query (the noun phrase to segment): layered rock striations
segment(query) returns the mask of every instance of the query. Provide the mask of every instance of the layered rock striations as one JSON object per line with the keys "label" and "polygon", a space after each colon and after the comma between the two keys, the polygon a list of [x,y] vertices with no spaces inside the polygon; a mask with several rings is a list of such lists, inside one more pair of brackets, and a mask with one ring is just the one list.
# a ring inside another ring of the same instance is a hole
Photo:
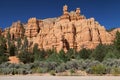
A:
{"label": "layered rock striations", "polygon": [[10,38],[12,39],[25,36],[27,37],[29,42],[32,43],[31,48],[37,43],[39,48],[41,49],[45,49],[45,50],[49,49],[53,49],[53,48],[57,50],[58,51],[62,49],[66,50],[65,51],[71,48],[73,48],[77,50],[79,50],[83,48],[87,48],[92,49],[96,47],[99,43],[106,44],[112,44],[113,41],[115,37],[115,32],[118,30],[110,31],[112,32],[107,32],[103,25],[102,27],[94,18],[85,19],[87,18],[83,15],[81,15],[81,13],[80,8],[78,8],[74,11],[68,12],[68,6],[67,5],[63,6],[63,15],[57,18],[50,18],[42,20],[38,20],[35,18],[30,18],[26,24],[23,24],[19,22],[13,24],[10,28],[6,29],[3,31],[3,35],[6,36],[6,35],[9,30],[12,37]]}

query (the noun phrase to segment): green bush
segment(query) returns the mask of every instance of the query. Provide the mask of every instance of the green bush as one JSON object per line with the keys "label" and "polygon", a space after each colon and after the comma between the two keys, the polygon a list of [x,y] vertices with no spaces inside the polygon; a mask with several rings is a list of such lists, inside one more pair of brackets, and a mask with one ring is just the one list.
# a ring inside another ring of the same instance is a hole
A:
{"label": "green bush", "polygon": [[8,55],[4,54],[5,53],[0,53],[0,64],[4,62],[7,62],[8,60]]}
{"label": "green bush", "polygon": [[104,65],[108,67],[112,67],[110,68],[115,67],[119,67],[120,65],[120,59],[108,59],[106,60],[105,60],[101,63]]}
{"label": "green bush", "polygon": [[99,44],[92,53],[91,55],[91,59],[97,60],[101,62],[103,61],[106,55],[107,51],[106,46],[102,44]]}
{"label": "green bush", "polygon": [[115,67],[111,69],[111,74],[115,76],[119,76],[120,74],[120,68],[115,68]]}
{"label": "green bush", "polygon": [[19,68],[18,70],[17,68],[18,74],[26,74],[26,70],[23,68]]}
{"label": "green bush", "polygon": [[35,67],[37,68],[33,68],[32,71],[34,73],[41,73],[41,68],[39,67]]}
{"label": "green bush", "polygon": [[91,73],[94,74],[100,74],[101,75],[106,73],[106,67],[104,65],[100,64],[92,67],[91,68]]}
{"label": "green bush", "polygon": [[77,69],[78,67],[78,62],[75,60],[71,61],[68,61],[66,64],[66,69]]}
{"label": "green bush", "polygon": [[84,61],[83,65],[83,69],[85,69],[85,70],[93,66],[95,66],[101,63],[99,61],[87,59],[87,60]]}
{"label": "green bush", "polygon": [[54,70],[52,70],[50,71],[50,75],[56,76],[54,75],[56,75]]}
{"label": "green bush", "polygon": [[49,72],[49,68],[41,68],[41,72],[39,73],[45,73]]}
{"label": "green bush", "polygon": [[55,69],[59,64],[55,62],[46,62],[44,61],[38,62],[39,61],[35,62],[32,64],[32,68],[39,68],[37,67],[43,68],[47,68],[49,70],[47,71],[55,70]]}
{"label": "green bush", "polygon": [[72,60],[65,63],[54,62],[38,61],[33,62],[35,63],[31,63],[23,64],[24,63],[16,64],[12,64],[7,62],[5,63],[0,64],[0,74],[4,74],[6,75],[11,74],[15,75],[13,74],[25,74],[40,73],[48,73],[48,72],[52,75],[56,74],[55,73],[55,72],[60,73],[58,72],[63,72],[69,70],[71,74],[74,73],[75,70],[83,70],[87,72],[87,73],[94,74],[101,74],[99,75],[106,74],[110,74],[110,73],[114,75],[119,74],[120,64],[120,59],[107,59],[102,62],[98,62],[100,61],[85,59],[87,60],[78,60],[72,59]]}
{"label": "green bush", "polygon": [[0,65],[0,72],[3,74],[7,74],[5,75],[10,74],[14,74],[12,75],[17,74],[31,74],[32,72],[32,66],[31,68],[30,64],[12,64],[8,63],[4,63]]}
{"label": "green bush", "polygon": [[[116,33],[115,41],[114,39],[114,44],[117,50],[120,52],[120,32],[118,30]],[[120,54],[119,53],[119,55],[120,55]]]}
{"label": "green bush", "polygon": [[91,50],[86,50],[88,49],[84,48],[81,50],[76,54],[78,59],[82,59],[80,58],[85,59],[89,59],[92,52]]}
{"label": "green bush", "polygon": [[115,54],[116,53],[110,52],[108,52],[105,57],[104,59],[113,59],[117,58]]}
{"label": "green bush", "polygon": [[26,51],[22,51],[22,52],[18,54],[18,59],[19,57],[20,61],[26,64],[26,63],[30,63],[34,61],[33,54]]}
{"label": "green bush", "polygon": [[70,60],[75,58],[76,54],[76,51],[73,49],[69,49],[66,54],[67,61],[71,61]]}
{"label": "green bush", "polygon": [[8,55],[4,53],[8,52],[7,51],[6,40],[3,36],[0,36],[0,64],[4,62],[7,62],[8,60]]}
{"label": "green bush", "polygon": [[53,53],[53,54],[49,56],[46,60],[48,62],[56,62],[60,63],[64,62],[59,56],[57,53]]}
{"label": "green bush", "polygon": [[70,69],[71,76],[73,73],[75,73],[75,69]]}
{"label": "green bush", "polygon": [[65,53],[64,50],[60,50],[58,54],[58,58],[62,61],[60,62],[67,62],[67,58]]}
{"label": "green bush", "polygon": [[62,63],[62,64],[55,68],[55,70],[57,73],[66,71],[66,68],[65,63]]}

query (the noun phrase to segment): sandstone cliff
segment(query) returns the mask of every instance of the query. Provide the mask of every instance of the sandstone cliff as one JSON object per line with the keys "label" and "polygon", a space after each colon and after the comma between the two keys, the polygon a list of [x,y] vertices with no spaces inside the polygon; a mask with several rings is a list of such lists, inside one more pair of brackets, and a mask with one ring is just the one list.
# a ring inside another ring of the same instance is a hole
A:
{"label": "sandstone cliff", "polygon": [[30,18],[26,24],[23,24],[20,22],[13,23],[11,27],[4,30],[2,34],[3,34],[5,37],[8,31],[9,31],[11,35],[11,39],[16,39],[14,38],[22,37],[26,36],[28,39],[29,43],[31,43],[33,44],[29,47],[32,47],[37,43],[40,49],[45,49],[45,50],[54,48],[58,51],[62,49],[67,50],[71,48],[73,48],[77,50],[79,50],[83,48],[87,48],[92,49],[96,47],[99,43],[106,44],[112,44],[113,40],[114,40],[116,31],[119,30],[120,32],[120,29],[117,29],[110,32],[107,32],[105,28],[98,23],[94,18],[86,19],[87,18],[83,15],[81,15],[81,13],[80,8],[78,8],[74,11],[68,12],[68,6],[66,5],[64,6],[63,7],[63,15],[57,18],[50,18],[42,20],[38,20],[35,18]]}

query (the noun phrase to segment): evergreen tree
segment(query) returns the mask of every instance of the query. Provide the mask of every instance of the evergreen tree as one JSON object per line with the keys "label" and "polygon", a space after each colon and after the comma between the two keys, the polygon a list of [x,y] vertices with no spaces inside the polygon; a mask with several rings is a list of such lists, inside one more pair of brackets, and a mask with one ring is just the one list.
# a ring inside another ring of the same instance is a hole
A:
{"label": "evergreen tree", "polygon": [[114,43],[115,46],[120,53],[120,32],[117,31],[116,33],[116,37]]}
{"label": "evergreen tree", "polygon": [[11,43],[9,50],[10,57],[11,56],[15,56],[16,48],[14,44],[15,43]]}
{"label": "evergreen tree", "polygon": [[93,52],[92,51],[91,58],[99,61],[101,61],[99,62],[103,61],[105,56],[106,56],[107,52],[107,50],[105,46],[101,44],[99,44]]}
{"label": "evergreen tree", "polygon": [[41,49],[42,50],[38,49],[38,44],[35,44],[33,48],[34,60],[36,61],[40,61],[45,60],[45,59],[47,55],[45,50]]}
{"label": "evergreen tree", "polygon": [[33,54],[26,51],[22,51],[20,52],[22,53],[18,54],[18,58],[19,58],[21,62],[26,63],[30,63],[34,61],[34,59]]}
{"label": "evergreen tree", "polygon": [[40,60],[40,56],[38,46],[38,44],[35,44],[33,48],[34,59],[35,61],[39,61]]}
{"label": "evergreen tree", "polygon": [[108,52],[105,57],[104,59],[113,59],[117,58],[115,54],[112,52]]}
{"label": "evergreen tree", "polygon": [[3,61],[4,62],[8,61],[8,55],[6,54],[7,50],[6,41],[4,37],[2,36],[0,36],[0,65]]}
{"label": "evergreen tree", "polygon": [[20,48],[22,43],[21,42],[21,38],[17,38],[17,48],[19,49]]}
{"label": "evergreen tree", "polygon": [[84,48],[78,52],[78,56],[83,59],[88,59],[89,58],[92,51],[90,50],[86,50],[88,49]]}
{"label": "evergreen tree", "polygon": [[60,50],[58,54],[58,56],[61,61],[62,62],[66,62],[67,61],[66,52],[65,54],[64,50]]}
{"label": "evergreen tree", "polygon": [[77,54],[75,50],[73,49],[69,49],[66,54],[67,60],[70,61],[72,59],[74,59],[76,54]]}
{"label": "evergreen tree", "polygon": [[7,51],[6,40],[3,36],[0,36],[0,53],[5,53]]}
{"label": "evergreen tree", "polygon": [[53,48],[54,49],[50,49],[46,50],[46,56],[48,57],[55,53],[57,53],[55,49]]}

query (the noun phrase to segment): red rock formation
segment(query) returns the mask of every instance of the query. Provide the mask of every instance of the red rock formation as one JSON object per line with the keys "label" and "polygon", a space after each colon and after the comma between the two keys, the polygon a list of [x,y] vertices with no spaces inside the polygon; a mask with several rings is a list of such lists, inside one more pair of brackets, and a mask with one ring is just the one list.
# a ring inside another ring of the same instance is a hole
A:
{"label": "red rock formation", "polygon": [[20,36],[20,38],[24,36],[24,29],[22,24],[19,20],[18,22],[13,23],[11,27],[10,28],[6,28],[3,33],[3,34],[6,38],[8,33],[9,32],[11,36],[11,40],[17,38],[19,38]]}
{"label": "red rock formation", "polygon": [[27,27],[25,29],[25,34],[26,36],[31,38],[32,37],[36,37],[39,31],[39,24],[37,19],[35,18],[30,18],[28,21]]}
{"label": "red rock formation", "polygon": [[19,20],[18,22],[13,23],[10,29],[11,39],[22,37],[24,33],[24,29],[22,24]]}
{"label": "red rock formation", "polygon": [[[105,28],[98,23],[94,18],[86,19],[86,17],[82,15],[81,14],[80,8],[78,8],[74,11],[68,12],[68,6],[66,5],[64,6],[63,7],[63,15],[57,18],[51,18],[42,20],[38,20],[35,18],[31,18],[29,19],[27,24],[25,25],[23,25],[25,30],[25,34],[24,34],[28,39],[29,43],[33,43],[31,47],[33,47],[33,45],[37,43],[40,49],[45,49],[45,50],[54,48],[58,51],[62,49],[67,50],[71,48],[73,48],[77,50],[79,50],[83,48],[88,48],[92,49],[96,47],[99,43],[106,44],[111,44],[115,37],[115,33],[118,29],[111,32],[107,32]],[[21,37],[22,27],[21,29],[21,24],[22,23],[18,22],[14,24],[10,28],[5,30],[4,32],[3,32],[5,36],[6,34],[6,32],[10,30],[10,34],[13,35],[14,35],[15,38],[20,37]]]}

